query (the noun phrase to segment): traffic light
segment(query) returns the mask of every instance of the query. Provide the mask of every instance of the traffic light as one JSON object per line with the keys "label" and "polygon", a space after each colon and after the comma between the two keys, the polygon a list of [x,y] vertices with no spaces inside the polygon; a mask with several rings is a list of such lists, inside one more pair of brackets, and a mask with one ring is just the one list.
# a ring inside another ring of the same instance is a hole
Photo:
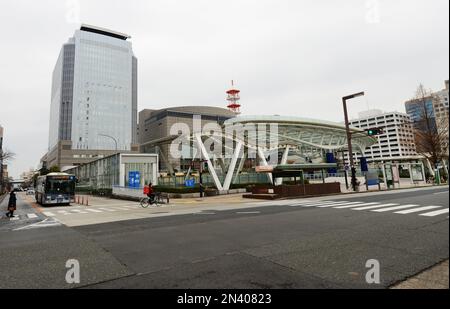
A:
{"label": "traffic light", "polygon": [[375,136],[380,135],[384,133],[382,129],[380,128],[370,128],[372,129],[367,129],[366,131],[368,135],[369,136]]}

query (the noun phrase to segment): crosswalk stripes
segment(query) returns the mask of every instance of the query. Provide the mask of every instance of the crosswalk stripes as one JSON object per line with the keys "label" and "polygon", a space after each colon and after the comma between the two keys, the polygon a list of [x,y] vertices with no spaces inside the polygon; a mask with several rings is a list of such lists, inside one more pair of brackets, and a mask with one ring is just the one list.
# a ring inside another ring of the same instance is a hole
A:
{"label": "crosswalk stripes", "polygon": [[[308,206],[321,205],[330,205],[342,203],[346,203],[348,201],[304,201],[293,205]],[[289,206],[293,206],[291,205],[289,205]]]}
{"label": "crosswalk stripes", "polygon": [[376,205],[380,204],[375,202],[369,203],[364,203],[360,202],[360,203],[346,205],[335,207],[332,208],[341,209],[352,208],[357,207],[373,205],[378,204]]}
{"label": "crosswalk stripes", "polygon": [[[443,207],[444,206],[424,206],[413,204],[402,205],[397,203],[364,202],[357,201],[353,202],[341,201],[331,201],[324,200],[320,201],[304,201],[291,204],[286,206],[297,207],[310,207],[323,208],[344,209],[359,210],[357,211],[369,210],[373,212],[377,212],[382,213],[391,212],[404,215],[407,214],[417,213],[435,209]],[[447,208],[421,214],[419,215],[426,217],[432,217],[449,213],[449,209]]]}
{"label": "crosswalk stripes", "polygon": [[419,215],[421,216],[432,217],[444,214],[449,213],[449,208],[445,208],[447,209],[438,210],[434,211],[421,214]]}
{"label": "crosswalk stripes", "polygon": [[393,206],[397,206],[400,204],[392,203],[387,203],[389,204],[384,204],[371,206],[367,206],[355,208],[351,208],[354,210],[368,210],[380,208]]}
{"label": "crosswalk stripes", "polygon": [[94,213],[102,213],[102,211],[95,209],[93,209],[87,208],[86,211]]}
{"label": "crosswalk stripes", "polygon": [[314,207],[312,206],[321,207],[331,207],[337,205],[341,205],[349,202],[343,201],[339,201],[333,202],[335,201],[322,202],[318,201],[320,202],[312,202],[308,204],[307,204],[303,207]]}
{"label": "crosswalk stripes", "polygon": [[395,210],[399,210],[409,208],[417,207],[420,205],[412,204],[408,204],[410,205],[406,205],[391,207],[381,209],[377,209],[371,210],[374,212],[386,212]]}
{"label": "crosswalk stripes", "polygon": [[321,208],[325,208],[334,207],[350,205],[363,204],[360,202],[344,202],[342,203],[333,204],[325,205],[320,205],[317,207]]}
{"label": "crosswalk stripes", "polygon": [[[390,212],[403,215],[410,214],[416,214],[425,217],[435,217],[441,215],[448,214],[449,210],[448,206],[430,206],[411,204],[403,205],[396,203],[366,202],[357,201],[351,202],[339,200],[332,201],[328,200],[318,200],[314,201],[307,201],[284,203],[285,206],[296,207],[346,209],[362,211],[367,210],[372,212],[385,213]],[[121,205],[98,208],[99,207],[91,208],[85,207],[78,209],[77,208],[60,210],[58,208],[51,211],[43,211],[42,214],[48,217],[53,217],[63,215],[96,213],[100,215],[100,213],[122,211],[127,211],[139,209],[138,204],[134,205]],[[11,221],[34,219],[39,218],[38,214],[34,213],[16,215],[14,218],[10,218]]]}
{"label": "crosswalk stripes", "polygon": [[417,212],[429,210],[439,208],[441,208],[441,206],[425,206],[427,207],[414,208],[409,210],[405,210],[396,212],[394,213],[401,214],[407,214]]}
{"label": "crosswalk stripes", "polygon": [[72,209],[71,211],[77,213],[83,214],[87,214],[88,212],[76,209]]}
{"label": "crosswalk stripes", "polygon": [[115,212],[116,210],[109,208],[98,208],[98,209],[109,212]]}
{"label": "crosswalk stripes", "polygon": [[336,203],[334,202],[323,202],[317,201],[319,202],[302,202],[294,204],[290,204],[287,206],[294,207],[315,207],[319,205],[330,205],[330,203]]}
{"label": "crosswalk stripes", "polygon": [[129,209],[128,208],[120,207],[114,207],[114,209],[121,210],[123,210],[128,211]]}

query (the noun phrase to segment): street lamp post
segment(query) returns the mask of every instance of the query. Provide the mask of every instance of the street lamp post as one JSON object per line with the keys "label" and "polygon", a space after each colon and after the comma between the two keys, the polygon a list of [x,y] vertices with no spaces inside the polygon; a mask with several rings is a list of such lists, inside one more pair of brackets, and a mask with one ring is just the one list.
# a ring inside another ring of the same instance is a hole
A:
{"label": "street lamp post", "polygon": [[356,192],[356,169],[354,165],[353,154],[351,139],[351,135],[348,117],[347,106],[347,105],[346,101],[357,97],[365,95],[364,94],[364,92],[359,92],[361,93],[356,93],[342,98],[344,111],[345,122],[347,138],[348,146],[348,150],[350,163],[351,173],[351,184],[354,192],[355,190]]}
{"label": "street lamp post", "polygon": [[108,135],[102,134],[97,134],[100,136],[111,138],[113,140],[115,144],[115,148],[116,152],[118,150],[117,145],[117,140],[113,137]]}

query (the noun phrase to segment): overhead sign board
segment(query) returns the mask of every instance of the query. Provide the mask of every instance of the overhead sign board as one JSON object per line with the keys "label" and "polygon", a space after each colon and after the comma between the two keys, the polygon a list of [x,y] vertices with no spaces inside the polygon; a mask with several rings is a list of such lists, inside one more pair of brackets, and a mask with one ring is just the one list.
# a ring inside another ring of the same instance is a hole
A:
{"label": "overhead sign board", "polygon": [[266,166],[256,166],[255,171],[258,173],[268,173],[273,172],[274,168],[274,166],[268,165]]}

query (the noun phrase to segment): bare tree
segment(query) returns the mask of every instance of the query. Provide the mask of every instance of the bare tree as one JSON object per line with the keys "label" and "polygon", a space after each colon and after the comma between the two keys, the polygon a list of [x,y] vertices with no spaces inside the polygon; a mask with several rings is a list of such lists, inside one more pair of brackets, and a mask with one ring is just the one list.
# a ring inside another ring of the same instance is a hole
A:
{"label": "bare tree", "polygon": [[13,160],[15,156],[16,155],[12,152],[8,150],[4,150],[4,151],[0,149],[0,195],[9,182],[9,180],[8,179],[4,179],[3,174],[3,164],[4,164],[10,160]]}
{"label": "bare tree", "polygon": [[448,161],[449,137],[449,123],[447,117],[437,117],[436,113],[435,106],[440,104],[440,98],[435,95],[421,84],[417,89],[416,96],[413,100],[419,110],[418,113],[419,117],[414,120],[414,133],[417,152],[430,161],[433,166],[437,166],[441,161],[447,159]]}
{"label": "bare tree", "polygon": [[5,151],[0,151],[0,162],[6,162],[6,161],[14,159],[15,155],[16,154],[8,150],[3,150]]}

